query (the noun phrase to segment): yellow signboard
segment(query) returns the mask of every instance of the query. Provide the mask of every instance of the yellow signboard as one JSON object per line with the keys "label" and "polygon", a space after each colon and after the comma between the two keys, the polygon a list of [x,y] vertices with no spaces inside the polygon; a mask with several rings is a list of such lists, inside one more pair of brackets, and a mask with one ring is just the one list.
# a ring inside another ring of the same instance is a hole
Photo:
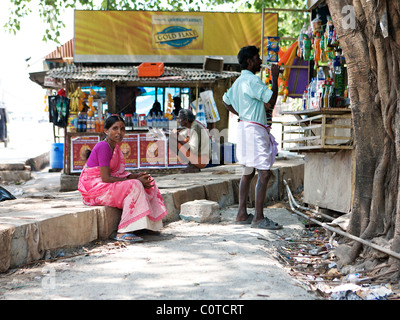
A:
{"label": "yellow signboard", "polygon": [[[126,62],[133,63],[152,62],[156,61],[170,63],[204,63],[204,56],[218,56],[224,58],[225,63],[237,63],[237,54],[241,47],[249,45],[261,46],[262,13],[190,12],[128,11],[86,11],[76,10],[75,15],[74,28],[75,32],[74,43],[74,62]],[[278,24],[278,15],[274,13],[267,13],[265,17],[265,36],[277,36]]]}

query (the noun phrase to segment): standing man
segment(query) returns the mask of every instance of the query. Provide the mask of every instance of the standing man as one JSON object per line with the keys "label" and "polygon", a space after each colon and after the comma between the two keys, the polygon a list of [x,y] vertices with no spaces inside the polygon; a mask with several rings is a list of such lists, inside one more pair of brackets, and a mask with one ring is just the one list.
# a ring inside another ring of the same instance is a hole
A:
{"label": "standing man", "polygon": [[[283,227],[264,216],[263,209],[268,183],[271,174],[270,170],[275,160],[277,152],[277,144],[270,132],[271,127],[267,125],[267,118],[266,113],[269,109],[273,109],[276,103],[278,95],[278,80],[280,67],[273,64],[271,68],[272,84],[272,91],[267,87],[256,74],[261,70],[262,61],[259,55],[259,49],[254,46],[248,46],[241,49],[238,55],[238,61],[242,70],[241,75],[223,97],[224,106],[231,112],[239,116],[237,150],[237,158],[239,163],[243,165],[243,172],[240,183],[239,192],[239,207],[236,221],[240,224],[251,224],[251,227],[274,230],[280,229]],[[255,215],[248,214],[246,204],[251,182],[255,174],[256,168],[258,172],[258,178],[256,186],[255,205]]]}

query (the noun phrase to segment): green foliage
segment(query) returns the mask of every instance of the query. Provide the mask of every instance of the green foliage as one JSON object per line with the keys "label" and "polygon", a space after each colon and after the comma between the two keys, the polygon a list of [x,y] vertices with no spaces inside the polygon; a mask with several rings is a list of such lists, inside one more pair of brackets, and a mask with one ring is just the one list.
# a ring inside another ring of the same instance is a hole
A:
{"label": "green foliage", "polygon": [[[12,4],[8,22],[4,26],[5,29],[16,34],[24,17],[36,10],[38,11],[41,17],[48,27],[42,41],[53,41],[59,44],[58,39],[61,31],[65,26],[64,22],[58,19],[62,10],[69,8],[77,9],[98,10],[145,10],[168,11],[198,11],[206,9],[210,12],[219,5],[229,5],[230,10],[254,12],[261,12],[263,6],[269,8],[305,9],[306,5],[306,0],[256,0],[252,1],[246,0],[162,0],[35,0],[9,0]],[[308,22],[308,14],[303,12],[285,12],[279,11],[279,36],[284,37],[297,37],[305,21]]]}
{"label": "green foliage", "polygon": [[[301,29],[305,23],[310,24],[310,15],[308,12],[296,11],[275,11],[279,13],[278,27],[279,25],[278,35],[279,37],[290,38],[298,38]],[[303,10],[306,9],[307,0],[255,0],[252,5],[255,9],[255,11],[260,11],[264,5],[265,9],[266,8],[293,9],[291,10],[301,9]],[[285,45],[288,46],[294,42],[293,40],[281,40],[281,45]],[[270,12],[275,12],[272,10],[267,10]],[[252,3],[247,2],[248,6]]]}

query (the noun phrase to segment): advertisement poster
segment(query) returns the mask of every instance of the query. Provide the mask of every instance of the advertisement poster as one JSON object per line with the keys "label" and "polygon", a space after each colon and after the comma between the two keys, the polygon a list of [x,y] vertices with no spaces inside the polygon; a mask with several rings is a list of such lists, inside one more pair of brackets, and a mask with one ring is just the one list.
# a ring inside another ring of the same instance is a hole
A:
{"label": "advertisement poster", "polygon": [[140,134],[140,155],[139,153],[140,159],[140,168],[155,168],[166,167],[166,139],[160,140],[156,139],[150,135]]}
{"label": "advertisement poster", "polygon": [[180,162],[178,156],[177,157],[178,151],[176,143],[172,143],[172,145],[168,139],[168,167],[172,168],[177,167],[186,167],[187,163],[184,163]]}
{"label": "advertisement poster", "polygon": [[153,15],[152,18],[153,41],[152,46],[154,48],[167,49],[171,47],[193,50],[204,48],[204,16],[187,16],[165,15]]}
{"label": "advertisement poster", "polygon": [[[74,62],[121,63],[125,62],[130,63],[157,62],[170,63],[204,63],[204,56],[215,56],[222,57],[225,63],[237,63],[237,55],[240,48],[249,45],[261,46],[262,13],[202,12],[132,11],[107,11],[75,10],[74,17]],[[265,13],[264,33],[265,37],[278,35],[278,13]]]}
{"label": "advertisement poster", "polygon": [[125,159],[125,168],[128,170],[137,169],[139,166],[139,145],[138,147],[139,141],[139,135],[137,134],[126,134],[122,142],[120,147]]}
{"label": "advertisement poster", "polygon": [[99,141],[100,137],[98,136],[81,136],[77,137],[71,136],[71,172],[81,172],[86,162],[86,150],[92,150]]}

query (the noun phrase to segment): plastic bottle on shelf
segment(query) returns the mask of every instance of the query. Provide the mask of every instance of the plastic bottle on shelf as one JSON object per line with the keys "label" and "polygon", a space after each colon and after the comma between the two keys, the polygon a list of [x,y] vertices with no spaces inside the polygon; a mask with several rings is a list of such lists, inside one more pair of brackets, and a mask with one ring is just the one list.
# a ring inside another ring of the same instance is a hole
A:
{"label": "plastic bottle on shelf", "polygon": [[310,84],[310,99],[309,108],[312,109],[316,107],[316,101],[317,83],[317,79],[315,78],[313,78]]}
{"label": "plastic bottle on shelf", "polygon": [[336,56],[333,61],[333,65],[334,73],[337,74],[341,74],[342,70],[341,59],[341,55],[339,51],[337,51]]}
{"label": "plastic bottle on shelf", "polygon": [[333,47],[334,45],[333,39],[334,33],[334,28],[335,30],[332,19],[329,15],[327,20],[328,20],[326,29],[327,37],[327,47]]}
{"label": "plastic bottle on shelf", "polygon": [[335,103],[336,97],[335,88],[332,82],[331,83],[328,98],[328,108],[333,108],[335,107]]}
{"label": "plastic bottle on shelf", "polygon": [[322,67],[319,67],[317,75],[318,81],[325,81],[325,75],[324,71]]}
{"label": "plastic bottle on shelf", "polygon": [[145,114],[139,114],[139,121],[138,126],[141,127],[146,127],[147,125]]}
{"label": "plastic bottle on shelf", "polygon": [[87,132],[87,115],[83,115],[82,128],[82,132]]}
{"label": "plastic bottle on shelf", "polygon": [[125,121],[125,127],[126,131],[131,131],[133,130],[132,115],[133,114],[126,114]]}
{"label": "plastic bottle on shelf", "polygon": [[178,128],[177,127],[177,121],[174,113],[173,116],[173,117],[169,124],[169,128],[170,130]]}
{"label": "plastic bottle on shelf", "polygon": [[169,121],[168,117],[164,116],[163,121],[164,123],[163,128],[168,129],[169,127]]}
{"label": "plastic bottle on shelf", "polygon": [[160,128],[162,128],[163,124],[162,121],[163,117],[161,112],[159,112],[157,116],[158,126]]}
{"label": "plastic bottle on shelf", "polygon": [[321,58],[321,37],[320,32],[317,32],[316,35],[314,42],[314,60],[317,66],[318,64],[319,66],[319,62]]}
{"label": "plastic bottle on shelf", "polygon": [[92,119],[92,132],[96,132],[96,118],[93,114]]}
{"label": "plastic bottle on shelf", "polygon": [[82,115],[80,114],[78,115],[77,126],[77,132],[82,132]]}
{"label": "plastic bottle on shelf", "polygon": [[89,115],[87,118],[86,128],[86,132],[92,133],[90,132],[92,132],[91,121],[92,123],[92,119]]}
{"label": "plastic bottle on shelf", "polygon": [[132,125],[133,129],[135,129],[139,126],[138,121],[138,117],[137,113],[135,113],[133,114]]}
{"label": "plastic bottle on shelf", "polygon": [[149,114],[147,118],[147,124],[148,128],[152,128],[153,126],[153,120],[151,115]]}
{"label": "plastic bottle on shelf", "polygon": [[75,115],[74,118],[74,124],[75,132],[78,132],[78,115]]}
{"label": "plastic bottle on shelf", "polygon": [[92,132],[96,132],[96,119],[94,115],[92,117]]}
{"label": "plastic bottle on shelf", "polygon": [[321,98],[321,108],[328,108],[328,96],[330,88],[329,83],[329,81],[325,81]]}
{"label": "plastic bottle on shelf", "polygon": [[287,86],[286,86],[283,92],[283,97],[282,102],[285,103],[286,103],[288,95],[289,95],[289,91]]}
{"label": "plastic bottle on shelf", "polygon": [[305,34],[303,42],[304,46],[303,50],[303,56],[304,60],[308,61],[312,60],[312,43],[310,38],[307,34],[306,36]]}
{"label": "plastic bottle on shelf", "polygon": [[321,21],[320,16],[321,15],[317,14],[315,19],[311,21],[311,24],[314,35],[315,34],[321,29],[322,25],[322,19]]}
{"label": "plastic bottle on shelf", "polygon": [[327,87],[327,86],[325,83],[322,87],[322,91],[320,97],[320,105],[319,103],[320,108],[324,108],[326,107],[324,99],[325,94]]}
{"label": "plastic bottle on shelf", "polygon": [[303,110],[306,110],[307,108],[307,90],[305,90],[303,94]]}
{"label": "plastic bottle on shelf", "polygon": [[304,23],[303,28],[301,30],[298,42],[299,50],[298,55],[301,57],[305,56],[304,55],[304,36],[306,35],[307,29],[307,25],[308,24]]}
{"label": "plastic bottle on shelf", "polygon": [[316,106],[317,108],[322,106],[321,105],[323,104],[323,88],[326,82],[325,75],[324,71],[322,67],[320,67],[317,74],[317,82],[316,95],[317,99]]}
{"label": "plastic bottle on shelf", "polygon": [[158,124],[158,120],[156,115],[153,111],[152,116],[152,124],[153,128],[157,128],[159,127]]}
{"label": "plastic bottle on shelf", "polygon": [[99,127],[100,131],[99,132],[103,133],[104,127],[104,120],[101,116],[100,122],[98,123],[100,123]]}
{"label": "plastic bottle on shelf", "polygon": [[100,132],[100,121],[98,116],[96,116],[95,123],[95,132]]}

